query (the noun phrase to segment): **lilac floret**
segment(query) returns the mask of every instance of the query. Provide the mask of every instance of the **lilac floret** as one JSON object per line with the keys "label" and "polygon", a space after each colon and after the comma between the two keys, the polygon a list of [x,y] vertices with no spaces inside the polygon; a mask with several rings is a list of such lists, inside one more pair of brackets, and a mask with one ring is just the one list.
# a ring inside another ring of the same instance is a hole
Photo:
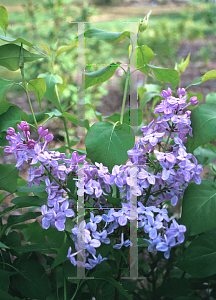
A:
{"label": "lilac floret", "polygon": [[175,238],[170,236],[167,237],[165,234],[164,239],[164,241],[163,242],[159,242],[156,246],[156,249],[159,251],[165,252],[164,255],[165,258],[168,259],[170,255],[170,252],[171,248],[175,246],[176,244]]}
{"label": "lilac floret", "polygon": [[97,224],[101,222],[102,218],[102,216],[98,216],[94,217],[94,215],[91,211],[90,213],[90,221],[87,225],[87,229],[89,229],[93,232],[95,232],[97,229]]}
{"label": "lilac floret", "polygon": [[131,244],[129,239],[125,241],[124,240],[124,233],[121,233],[121,243],[119,244],[114,245],[113,248],[116,249],[121,249],[122,247],[123,246],[127,247]]}
{"label": "lilac floret", "polygon": [[186,226],[182,225],[179,225],[174,218],[172,221],[172,223],[170,227],[167,231],[166,234],[171,237],[177,237],[177,239],[179,243],[183,243],[184,241],[184,232],[186,232]]}
{"label": "lilac floret", "polygon": [[148,236],[152,239],[155,239],[157,236],[157,229],[161,229],[163,226],[162,222],[158,221],[155,221],[153,217],[149,215],[146,217],[148,218],[148,222],[144,227],[144,231],[150,235]]}
{"label": "lilac floret", "polygon": [[93,255],[94,259],[95,260],[91,259],[88,259],[89,264],[93,267],[97,266],[96,265],[101,263],[103,261],[108,259],[106,257],[102,258],[103,257],[99,254],[97,258],[95,257],[97,256]]}
{"label": "lilac floret", "polygon": [[161,242],[161,237],[159,234],[155,239],[151,240],[143,239],[150,244],[148,247],[148,251],[151,252],[155,250],[156,250],[156,248],[157,244]]}

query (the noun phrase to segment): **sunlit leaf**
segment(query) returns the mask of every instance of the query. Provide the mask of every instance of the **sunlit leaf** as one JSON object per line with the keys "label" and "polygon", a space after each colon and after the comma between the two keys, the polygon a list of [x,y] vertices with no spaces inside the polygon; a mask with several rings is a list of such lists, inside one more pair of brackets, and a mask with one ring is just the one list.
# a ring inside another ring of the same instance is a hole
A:
{"label": "sunlit leaf", "polygon": [[46,54],[44,53],[39,49],[31,43],[22,38],[16,38],[16,39],[8,37],[3,37],[5,36],[0,35],[0,39],[5,42],[13,44],[21,44],[21,43],[25,45],[29,46],[29,47],[34,49],[41,53],[43,55],[42,57],[46,56]]}
{"label": "sunlit leaf", "polygon": [[116,112],[112,115],[110,116],[103,116],[104,119],[109,120],[115,123],[119,121],[120,121],[120,113]]}
{"label": "sunlit leaf", "polygon": [[191,114],[191,125],[193,134],[193,138],[192,139],[189,135],[188,137],[188,141],[186,145],[189,152],[193,152],[197,147],[207,143],[208,142],[212,141],[216,136],[216,104],[203,104],[198,106],[194,109],[193,110]]}
{"label": "sunlit leaf", "polygon": [[95,105],[89,104],[91,103],[87,103],[84,105],[92,109],[93,109],[94,113],[96,117],[99,121],[102,121],[102,118],[103,114],[97,111],[96,110],[94,106]]}
{"label": "sunlit leaf", "polygon": [[216,79],[216,69],[214,70],[208,71],[208,72],[204,74],[201,81],[202,83],[210,79]]}
{"label": "sunlit leaf", "polygon": [[184,72],[190,60],[190,54],[191,54],[190,52],[185,60],[182,59],[181,63],[179,64],[177,64],[177,71],[181,73]]}
{"label": "sunlit leaf", "polygon": [[38,42],[50,56],[51,52],[51,51],[49,47],[49,46],[44,43],[40,42]]}
{"label": "sunlit leaf", "polygon": [[[4,67],[5,67],[11,71],[15,71],[19,69],[19,65],[20,49],[21,47],[17,45],[13,44],[8,44],[0,46],[0,65]],[[44,58],[44,56],[28,52],[27,50],[23,49],[24,63],[33,61],[37,59]]]}
{"label": "sunlit leaf", "polygon": [[10,80],[0,79],[0,102],[2,101],[4,97],[6,92],[12,87],[14,86],[15,82]]}
{"label": "sunlit leaf", "polygon": [[138,70],[144,73],[147,74],[149,73],[149,67],[145,66],[154,58],[155,55],[153,51],[148,46],[144,45],[140,46],[135,47],[131,61],[132,65],[140,69]]}
{"label": "sunlit leaf", "polygon": [[91,28],[84,32],[85,36],[85,38],[94,38],[105,41],[106,42],[111,43],[115,43],[119,42],[125,38],[127,37],[130,38],[130,33],[129,31],[119,32],[114,32],[103,30],[102,30],[95,28]]}
{"label": "sunlit leaf", "polygon": [[75,46],[76,48],[76,43],[72,44],[74,45],[61,46],[58,48],[57,53],[57,57],[63,53],[74,48]]}
{"label": "sunlit leaf", "polygon": [[199,78],[195,80],[190,84],[186,87],[186,89],[190,87],[190,86],[197,85],[201,84],[202,80],[202,77],[199,77]]}
{"label": "sunlit leaf", "polygon": [[41,101],[46,91],[46,83],[44,79],[42,78],[35,78],[37,79],[30,80],[27,86],[28,90],[31,91],[35,92],[35,94],[39,103],[39,107],[41,111]]}
{"label": "sunlit leaf", "polygon": [[0,26],[3,30],[6,37],[6,31],[9,24],[8,15],[6,8],[4,6],[0,6]]}
{"label": "sunlit leaf", "polygon": [[63,75],[59,75],[62,79],[62,83],[57,83],[57,86],[59,90],[59,93],[61,93],[66,89],[67,85],[67,81],[65,76]]}
{"label": "sunlit leaf", "polygon": [[216,77],[216,70],[212,70],[210,71],[209,71],[202,76],[197,79],[187,86],[186,89],[191,86],[194,85],[198,85],[210,79],[215,79]]}
{"label": "sunlit leaf", "polygon": [[115,63],[111,63],[111,64],[97,71],[83,74],[82,77],[82,81],[81,90],[87,89],[89,87],[95,85],[100,84],[106,81],[113,76],[116,70],[121,63],[119,62]]}
{"label": "sunlit leaf", "polygon": [[59,99],[56,90],[56,86],[58,83],[63,84],[63,82],[62,78],[58,75],[46,73],[38,75],[38,78],[42,78],[45,80],[46,84],[46,91],[44,95],[45,99],[46,98],[53,103],[54,103],[58,110],[61,111],[61,107],[59,101]]}
{"label": "sunlit leaf", "polygon": [[173,88],[174,88],[178,85],[179,81],[179,75],[177,71],[173,69],[168,69],[166,68],[156,67],[148,64],[146,65],[152,69],[157,80],[161,81],[162,82],[168,82],[172,84]]}
{"label": "sunlit leaf", "polygon": [[56,109],[51,112],[47,112],[44,114],[46,114],[50,117],[48,118],[59,117],[63,114],[61,112]]}
{"label": "sunlit leaf", "polygon": [[79,125],[77,126],[85,127],[88,131],[89,127],[89,121],[87,119],[83,120],[81,120],[75,116],[70,114],[71,113],[64,112],[62,115],[62,117],[64,117],[74,124]]}

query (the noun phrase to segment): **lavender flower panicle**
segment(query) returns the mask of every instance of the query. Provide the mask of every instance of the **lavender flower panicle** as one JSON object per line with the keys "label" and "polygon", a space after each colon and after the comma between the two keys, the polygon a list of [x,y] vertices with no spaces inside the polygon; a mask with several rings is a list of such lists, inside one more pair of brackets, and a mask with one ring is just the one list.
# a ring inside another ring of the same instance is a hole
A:
{"label": "lavender flower panicle", "polygon": [[[197,184],[201,183],[200,174],[202,167],[191,153],[187,153],[184,144],[187,140],[187,133],[192,137],[192,131],[189,111],[182,112],[190,105],[196,105],[198,102],[196,97],[191,97],[187,104],[186,90],[179,88],[177,91],[178,97],[173,96],[170,88],[161,92],[161,96],[164,98],[154,111],[158,116],[156,121],[152,120],[150,124],[141,128],[143,135],[137,144],[137,141],[133,148],[127,151],[130,160],[123,166],[114,166],[110,175],[107,167],[96,162],[95,165],[90,165],[85,161],[86,155],[79,156],[75,150],[69,160],[65,154],[55,151],[50,151],[47,146],[53,139],[53,135],[48,133],[48,129],[39,125],[38,132],[39,137],[37,141],[30,139],[30,128],[27,122],[22,121],[17,127],[20,132],[16,133],[14,128],[8,127],[6,138],[10,144],[4,148],[5,155],[15,154],[17,162],[16,167],[21,171],[25,162],[30,164],[28,186],[35,184],[39,186],[41,181],[45,183],[48,196],[47,204],[40,207],[43,216],[42,223],[43,228],[47,229],[50,225],[60,231],[65,230],[65,222],[67,217],[72,218],[75,214],[72,208],[75,202],[71,197],[70,191],[66,187],[69,174],[77,175],[82,173],[81,179],[73,178],[78,189],[77,194],[81,196],[85,195],[85,199],[90,203],[91,198],[95,203],[95,207],[102,208],[101,201],[105,199],[104,203],[108,203],[104,195],[111,192],[111,186],[115,184],[121,193],[122,201],[122,208],[117,211],[110,209],[105,213],[96,216],[91,211],[89,223],[82,222],[79,227],[75,224],[71,237],[75,244],[76,252],[71,254],[71,248],[69,248],[67,258],[76,266],[84,266],[88,269],[92,269],[106,259],[99,254],[96,258],[96,248],[100,247],[102,243],[109,244],[110,240],[109,236],[120,226],[124,227],[133,219],[137,219],[139,228],[143,228],[144,233],[149,236],[149,240],[145,239],[149,244],[148,251],[156,250],[164,252],[165,258],[169,258],[171,248],[184,242],[184,233],[187,227],[180,225],[173,218],[171,225],[167,210],[156,206],[165,201],[170,201],[174,207],[183,194],[189,182],[193,181]],[[113,246],[117,250],[123,246],[128,247],[131,240],[124,241],[124,232],[121,236],[121,243]],[[136,206],[130,207],[131,193],[140,198]],[[76,260],[75,256],[80,252],[84,259],[84,263]],[[173,145],[169,146],[170,139],[174,141]],[[86,260],[90,253],[93,258]],[[79,163],[84,163],[80,169]],[[154,173],[150,172],[150,168],[154,170]],[[132,208],[135,213],[132,217]],[[151,159],[153,154],[156,159]],[[34,165],[40,163],[39,167]]]}

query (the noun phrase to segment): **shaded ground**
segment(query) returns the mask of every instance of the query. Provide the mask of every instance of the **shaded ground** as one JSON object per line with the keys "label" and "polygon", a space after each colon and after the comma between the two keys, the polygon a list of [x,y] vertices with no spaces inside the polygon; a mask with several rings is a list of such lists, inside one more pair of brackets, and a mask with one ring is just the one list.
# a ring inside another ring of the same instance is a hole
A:
{"label": "shaded ground", "polygon": [[102,7],[103,15],[98,15],[91,17],[91,22],[112,21],[113,19],[117,20],[119,19],[123,19],[127,20],[128,17],[132,18],[133,17],[140,17],[140,14],[141,15],[145,16],[151,9],[152,11],[152,15],[175,13],[179,13],[179,7],[182,6],[186,6],[188,5],[187,1],[173,2],[169,1],[169,3],[162,5],[156,1],[149,1],[138,0],[134,1],[125,1],[121,5],[103,6]]}

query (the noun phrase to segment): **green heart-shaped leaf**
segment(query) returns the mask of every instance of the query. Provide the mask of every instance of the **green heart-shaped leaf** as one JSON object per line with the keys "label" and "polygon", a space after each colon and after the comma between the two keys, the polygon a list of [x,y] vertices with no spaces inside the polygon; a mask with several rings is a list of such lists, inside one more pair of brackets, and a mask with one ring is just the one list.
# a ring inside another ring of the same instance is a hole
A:
{"label": "green heart-shaped leaf", "polygon": [[[96,123],[91,126],[87,133],[85,140],[87,155],[93,163],[97,162],[99,163],[103,163],[103,165],[108,167],[111,173],[113,167],[116,165],[124,164],[128,158],[127,151],[134,147],[135,137],[132,130],[129,126],[125,124],[121,124],[117,123],[113,124],[107,121],[101,121],[103,122]],[[131,129],[131,135],[129,133]]]}

